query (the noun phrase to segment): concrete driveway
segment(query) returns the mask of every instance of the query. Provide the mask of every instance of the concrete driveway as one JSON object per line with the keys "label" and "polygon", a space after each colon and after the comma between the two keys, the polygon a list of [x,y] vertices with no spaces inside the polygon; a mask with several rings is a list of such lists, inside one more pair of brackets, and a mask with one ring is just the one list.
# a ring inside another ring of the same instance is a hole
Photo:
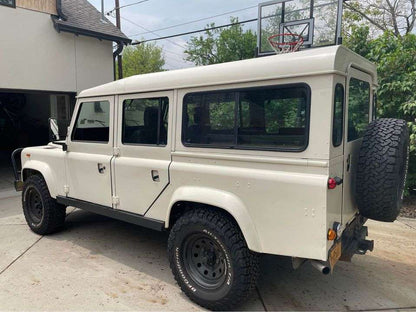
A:
{"label": "concrete driveway", "polygon": [[[28,228],[21,213],[20,197],[10,197],[14,193],[2,192],[0,198],[0,310],[94,311],[171,310],[191,311],[202,309],[189,301],[175,284],[170,271],[166,254],[167,235],[77,210],[69,210],[65,231],[48,237],[43,237],[33,234]],[[401,219],[393,224],[369,222],[370,238],[376,240],[374,252],[366,256],[356,256],[351,263],[339,263],[332,276],[323,276],[308,264],[293,272],[285,259],[269,256],[262,256],[262,272],[258,287],[241,309],[246,310],[359,310],[416,309],[416,220]]]}

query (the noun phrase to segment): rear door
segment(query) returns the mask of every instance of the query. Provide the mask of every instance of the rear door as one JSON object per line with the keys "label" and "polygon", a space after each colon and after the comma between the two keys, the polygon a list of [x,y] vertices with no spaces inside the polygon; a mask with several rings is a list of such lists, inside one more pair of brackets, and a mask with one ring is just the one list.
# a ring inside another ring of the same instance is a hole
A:
{"label": "rear door", "polygon": [[116,208],[138,214],[144,215],[158,197],[162,193],[169,183],[169,167],[171,160],[171,154],[172,138],[171,134],[172,114],[170,105],[173,101],[173,91],[157,92],[119,96],[117,108],[117,121],[116,150],[118,154],[114,161],[114,188],[117,204]]}
{"label": "rear door", "polygon": [[357,211],[357,206],[355,200],[354,194],[356,186],[356,173],[360,148],[365,130],[370,121],[372,114],[372,107],[371,102],[373,97],[372,84],[372,80],[371,76],[354,68],[350,68],[347,83],[347,96],[346,115],[345,130],[346,136],[344,142],[344,181],[342,223],[347,223],[353,218]]}

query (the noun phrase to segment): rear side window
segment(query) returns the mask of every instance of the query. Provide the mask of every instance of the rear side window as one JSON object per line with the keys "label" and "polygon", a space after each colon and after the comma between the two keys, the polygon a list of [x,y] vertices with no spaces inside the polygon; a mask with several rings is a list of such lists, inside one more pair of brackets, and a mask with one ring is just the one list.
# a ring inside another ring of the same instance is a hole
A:
{"label": "rear side window", "polygon": [[161,145],[163,146],[167,144],[168,114],[168,108],[169,100],[167,97],[153,98],[130,99],[123,101],[123,123],[122,144],[128,144],[153,145]]}
{"label": "rear side window", "polygon": [[306,148],[308,138],[309,110],[309,88],[304,85],[299,86],[271,87],[238,90],[188,94],[184,100],[183,135],[183,143],[187,146],[196,146],[268,150],[290,150],[298,151]]}
{"label": "rear side window", "polygon": [[72,141],[83,141],[90,142],[109,143],[109,137],[110,105],[108,101],[95,101],[93,102],[87,102],[81,103],[78,113],[74,128],[72,135]]}
{"label": "rear side window", "polygon": [[184,135],[186,143],[203,145],[228,146],[233,146],[235,142],[235,137],[234,133],[235,125],[235,92],[222,92],[220,93],[196,94],[187,96],[185,100],[184,125]]}
{"label": "rear side window", "polygon": [[332,138],[334,147],[337,147],[341,145],[343,139],[344,117],[344,88],[342,84],[337,84],[335,88],[334,104],[333,127],[333,136]]}
{"label": "rear side window", "polygon": [[350,83],[349,92],[348,115],[348,142],[353,141],[362,137],[365,130],[369,122],[370,95],[371,96],[369,83],[355,78],[351,78]]}

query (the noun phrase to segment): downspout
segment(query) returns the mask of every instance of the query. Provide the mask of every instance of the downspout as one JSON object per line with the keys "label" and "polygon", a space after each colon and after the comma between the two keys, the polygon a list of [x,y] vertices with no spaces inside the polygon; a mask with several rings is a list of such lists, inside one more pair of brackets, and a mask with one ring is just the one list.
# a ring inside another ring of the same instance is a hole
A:
{"label": "downspout", "polygon": [[116,60],[119,55],[120,55],[124,48],[124,44],[120,41],[117,42],[117,46],[118,45],[116,50],[113,54],[113,59],[114,77],[114,81],[117,80],[116,69]]}
{"label": "downspout", "polygon": [[62,6],[62,0],[56,0],[56,7],[57,13],[59,18],[65,21],[67,20],[67,16],[63,13]]}

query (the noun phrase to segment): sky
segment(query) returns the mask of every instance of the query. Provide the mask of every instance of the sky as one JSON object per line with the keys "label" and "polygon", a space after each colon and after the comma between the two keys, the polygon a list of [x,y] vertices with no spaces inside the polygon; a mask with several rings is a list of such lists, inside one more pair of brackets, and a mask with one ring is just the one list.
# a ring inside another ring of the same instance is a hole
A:
{"label": "sky", "polygon": [[[122,31],[130,38],[134,40],[157,38],[156,34],[148,33],[144,28],[152,31],[178,24],[250,7],[252,8],[231,14],[202,21],[166,30],[156,31],[159,36],[165,36],[204,28],[209,23],[214,22],[218,25],[224,24],[228,24],[231,16],[237,17],[242,20],[257,18],[258,10],[256,6],[260,3],[266,1],[252,0],[195,0],[191,1],[179,0],[148,0],[148,1],[121,9],[121,17]],[[163,48],[163,52],[166,62],[165,69],[178,69],[193,66],[193,64],[184,61],[185,56],[183,52],[186,47],[186,43],[191,36],[175,37],[168,40],[160,40],[156,43]],[[115,0],[104,0],[105,12],[112,10],[115,6]],[[101,10],[101,0],[89,0],[97,9]],[[120,6],[137,2],[140,0],[120,0]],[[256,22],[248,24],[244,27],[255,30],[257,26]],[[115,19],[107,16],[111,21],[115,23]]]}

